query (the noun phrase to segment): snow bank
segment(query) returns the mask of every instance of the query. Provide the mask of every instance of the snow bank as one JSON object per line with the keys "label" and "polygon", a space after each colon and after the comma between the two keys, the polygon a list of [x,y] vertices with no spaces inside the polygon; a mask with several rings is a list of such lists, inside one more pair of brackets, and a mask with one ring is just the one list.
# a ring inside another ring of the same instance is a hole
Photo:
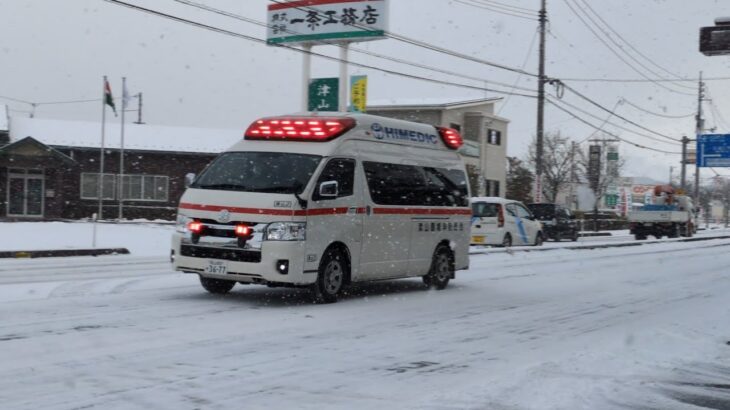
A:
{"label": "snow bank", "polygon": [[[43,250],[52,249],[71,249],[92,248],[93,222],[8,222],[0,224],[0,250],[9,251]],[[98,223],[97,228],[97,248],[109,248],[124,247],[129,249],[132,255],[145,256],[164,256],[169,254],[171,237],[174,227],[170,225],[150,224],[114,224]]]}

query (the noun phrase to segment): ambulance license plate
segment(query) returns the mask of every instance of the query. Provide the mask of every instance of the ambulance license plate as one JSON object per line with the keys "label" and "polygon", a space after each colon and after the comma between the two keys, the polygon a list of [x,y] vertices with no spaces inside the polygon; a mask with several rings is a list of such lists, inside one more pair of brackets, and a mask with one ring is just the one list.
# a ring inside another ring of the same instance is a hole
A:
{"label": "ambulance license plate", "polygon": [[227,273],[227,269],[228,265],[227,261],[217,260],[208,260],[208,264],[205,268],[205,273],[225,275]]}
{"label": "ambulance license plate", "polygon": [[472,243],[481,244],[483,244],[485,241],[485,236],[472,236]]}

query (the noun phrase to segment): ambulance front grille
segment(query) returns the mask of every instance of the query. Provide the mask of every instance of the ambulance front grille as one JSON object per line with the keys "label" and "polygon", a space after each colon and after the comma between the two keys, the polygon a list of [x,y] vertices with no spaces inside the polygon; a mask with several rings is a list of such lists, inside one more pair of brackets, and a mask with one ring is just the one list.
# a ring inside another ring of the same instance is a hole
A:
{"label": "ambulance front grille", "polygon": [[261,252],[259,251],[248,250],[227,248],[209,247],[189,245],[181,245],[180,255],[182,256],[202,258],[227,260],[239,262],[260,263],[261,261]]}

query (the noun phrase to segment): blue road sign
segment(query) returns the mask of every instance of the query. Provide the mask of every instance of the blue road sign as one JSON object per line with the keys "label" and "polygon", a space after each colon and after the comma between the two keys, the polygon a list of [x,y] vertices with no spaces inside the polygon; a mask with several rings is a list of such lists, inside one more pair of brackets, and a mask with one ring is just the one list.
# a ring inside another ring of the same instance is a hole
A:
{"label": "blue road sign", "polygon": [[730,167],[730,134],[704,134],[697,137],[697,166],[702,167]]}

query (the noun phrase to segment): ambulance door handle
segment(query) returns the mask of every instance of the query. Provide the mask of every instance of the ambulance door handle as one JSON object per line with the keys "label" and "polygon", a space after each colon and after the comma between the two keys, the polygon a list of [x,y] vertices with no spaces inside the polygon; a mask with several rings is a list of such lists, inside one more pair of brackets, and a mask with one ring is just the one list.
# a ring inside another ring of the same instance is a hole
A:
{"label": "ambulance door handle", "polygon": [[372,211],[372,209],[368,204],[366,207],[366,213],[368,216],[371,215]]}

